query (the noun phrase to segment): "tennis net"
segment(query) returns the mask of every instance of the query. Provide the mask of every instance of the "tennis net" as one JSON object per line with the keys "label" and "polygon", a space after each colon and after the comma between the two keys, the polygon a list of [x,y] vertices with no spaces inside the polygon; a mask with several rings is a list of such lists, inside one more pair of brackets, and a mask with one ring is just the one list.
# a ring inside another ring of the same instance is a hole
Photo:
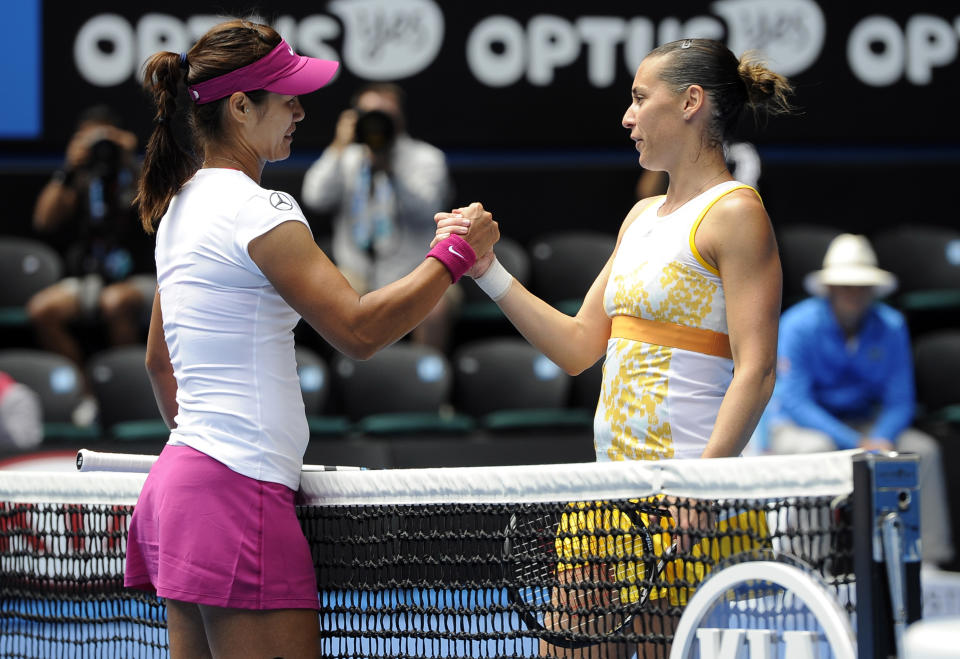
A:
{"label": "tennis net", "polygon": [[[856,624],[849,497],[853,488],[851,451],[817,455],[708,460],[304,473],[299,515],[312,549],[319,586],[322,655],[326,657],[456,657],[629,656],[639,644],[648,656],[667,656],[682,611],[700,584],[729,564],[749,558],[787,557],[811,572],[838,604],[839,615]],[[91,473],[51,474],[5,472],[0,479],[0,657],[166,657],[165,607],[152,596],[122,589],[126,529],[144,474]],[[806,613],[792,606],[789,594],[758,582],[745,591],[731,591],[714,615],[743,617],[742,627],[756,626],[752,618],[777,611],[784,628],[797,629]]]}

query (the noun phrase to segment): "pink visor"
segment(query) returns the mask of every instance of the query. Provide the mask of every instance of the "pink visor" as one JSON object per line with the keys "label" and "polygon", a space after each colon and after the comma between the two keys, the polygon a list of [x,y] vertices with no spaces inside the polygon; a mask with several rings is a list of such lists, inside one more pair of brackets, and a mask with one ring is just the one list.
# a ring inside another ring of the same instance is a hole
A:
{"label": "pink visor", "polygon": [[266,56],[250,64],[225,74],[188,87],[191,96],[196,104],[205,104],[228,96],[236,92],[247,92],[261,89],[280,94],[299,95],[314,91],[324,86],[331,80],[339,66],[338,62],[297,55],[286,41],[282,41]]}

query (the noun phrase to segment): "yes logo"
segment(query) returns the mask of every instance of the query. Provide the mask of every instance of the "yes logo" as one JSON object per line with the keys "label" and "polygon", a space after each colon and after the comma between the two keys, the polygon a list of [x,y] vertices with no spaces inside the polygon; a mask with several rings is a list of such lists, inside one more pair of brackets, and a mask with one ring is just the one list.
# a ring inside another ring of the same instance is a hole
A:
{"label": "yes logo", "polygon": [[820,6],[812,0],[721,0],[712,5],[712,9],[727,22],[729,33],[728,46],[736,54],[753,49],[759,50],[775,71],[788,76],[802,72],[812,65],[820,54],[826,37],[826,22]]}
{"label": "yes logo", "polygon": [[329,10],[341,19],[345,27],[342,57],[348,69],[359,77],[374,80],[389,80],[406,78],[421,72],[433,62],[443,43],[444,31],[444,15],[432,0],[335,0],[329,4]]}

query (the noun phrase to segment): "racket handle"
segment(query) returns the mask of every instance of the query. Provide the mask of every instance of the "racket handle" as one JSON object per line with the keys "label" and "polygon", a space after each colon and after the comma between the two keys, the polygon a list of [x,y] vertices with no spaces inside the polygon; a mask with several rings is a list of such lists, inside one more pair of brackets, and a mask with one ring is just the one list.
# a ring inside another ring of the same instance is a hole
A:
{"label": "racket handle", "polygon": [[303,472],[314,472],[337,471],[357,471],[366,470],[367,467],[343,465],[327,465],[307,464],[303,464],[301,470]]}
{"label": "racket handle", "polygon": [[99,471],[145,473],[149,471],[158,456],[141,454],[128,454],[99,452],[86,449],[79,449],[76,459],[77,470],[82,472]]}
{"label": "racket handle", "polygon": [[[143,473],[148,472],[158,457],[157,455],[115,453],[99,452],[86,449],[79,449],[76,459],[77,470],[82,472],[103,471]],[[365,468],[357,466],[344,466],[303,464],[302,472],[351,471],[365,470]]]}

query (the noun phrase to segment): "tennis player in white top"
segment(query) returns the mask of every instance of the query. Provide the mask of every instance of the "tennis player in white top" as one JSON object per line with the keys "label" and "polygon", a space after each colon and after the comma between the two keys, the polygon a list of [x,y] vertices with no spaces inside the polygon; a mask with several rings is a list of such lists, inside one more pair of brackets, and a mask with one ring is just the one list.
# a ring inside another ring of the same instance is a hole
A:
{"label": "tennis player in white top", "polygon": [[[148,339],[147,366],[162,415],[171,429],[170,439],[147,478],[130,525],[125,585],[153,591],[166,600],[171,656],[176,657],[317,657],[319,652],[318,591],[308,546],[296,518],[294,504],[308,432],[295,364],[293,328],[302,316],[332,345],[354,358],[366,358],[405,335],[429,313],[448,287],[492,247],[500,234],[492,217],[477,203],[460,211],[473,230],[434,246],[420,265],[398,281],[361,296],[355,292],[317,245],[296,200],[284,193],[259,186],[263,165],[289,157],[294,132],[305,114],[297,96],[320,88],[332,79],[338,63],[299,56],[271,27],[236,19],[213,27],[186,53],[159,52],[147,60],[144,81],[156,104],[155,130],[149,141],[137,200],[145,230],[156,231],[157,289]],[[179,103],[187,103],[195,150],[180,148],[173,125]],[[184,81],[189,98],[177,96]]]}

